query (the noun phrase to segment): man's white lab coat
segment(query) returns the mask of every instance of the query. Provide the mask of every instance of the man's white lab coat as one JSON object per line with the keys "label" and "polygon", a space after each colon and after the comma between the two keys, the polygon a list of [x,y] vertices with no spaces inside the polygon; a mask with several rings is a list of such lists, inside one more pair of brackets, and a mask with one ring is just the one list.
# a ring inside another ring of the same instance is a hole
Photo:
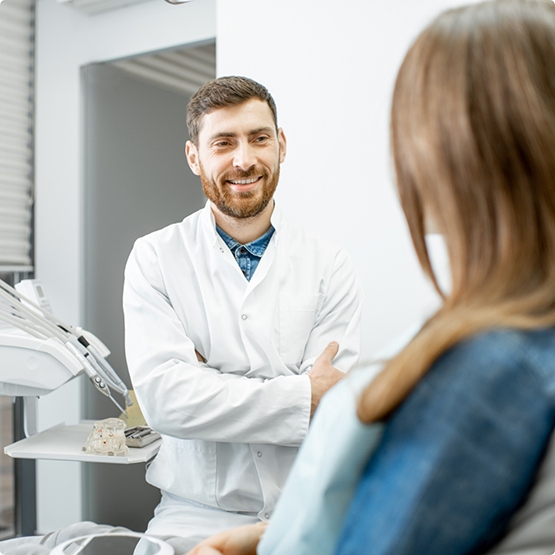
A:
{"label": "man's white lab coat", "polygon": [[[360,346],[361,287],[351,259],[344,251],[318,238],[274,209],[272,223],[276,230],[250,282],[246,280],[235,259],[215,229],[215,223],[209,202],[204,209],[177,223],[137,240],[126,267],[124,294],[127,357],[130,374],[141,407],[149,425],[164,436],[161,450],[147,470],[147,481],[165,492],[226,511],[255,513],[263,520],[268,520],[309,424],[311,388],[307,372],[330,341],[335,340],[341,346],[333,365],[346,372],[357,363]],[[208,362],[198,363],[195,348]]]}

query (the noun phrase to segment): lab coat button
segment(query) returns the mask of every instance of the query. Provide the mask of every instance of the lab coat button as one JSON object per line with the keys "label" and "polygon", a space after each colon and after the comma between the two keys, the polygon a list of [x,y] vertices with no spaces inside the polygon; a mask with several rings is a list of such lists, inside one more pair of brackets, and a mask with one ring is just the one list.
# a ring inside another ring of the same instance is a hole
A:
{"label": "lab coat button", "polygon": [[246,320],[247,319],[247,315],[245,314],[244,314],[241,316],[242,320]]}
{"label": "lab coat button", "polygon": [[262,457],[262,453],[259,451],[258,450],[257,455],[258,457]]}
{"label": "lab coat button", "polygon": [[221,246],[220,248],[220,252],[223,253],[224,253],[224,250]]}
{"label": "lab coat button", "polygon": [[269,519],[270,517],[271,516],[267,513],[264,514],[266,515],[264,515],[266,519]]}

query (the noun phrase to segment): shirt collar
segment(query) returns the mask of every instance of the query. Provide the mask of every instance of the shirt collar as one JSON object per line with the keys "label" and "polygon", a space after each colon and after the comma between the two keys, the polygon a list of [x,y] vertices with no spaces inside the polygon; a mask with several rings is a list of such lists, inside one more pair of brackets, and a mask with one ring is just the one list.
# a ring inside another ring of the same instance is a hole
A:
{"label": "shirt collar", "polygon": [[[282,211],[279,205],[278,205],[273,198],[274,204],[274,209],[271,216],[271,225],[275,232],[276,237],[274,247],[275,247],[279,238],[280,232],[286,222]],[[209,229],[212,231],[213,244],[217,244],[220,235],[216,231],[216,224],[215,217],[212,211],[210,200],[207,199],[207,201],[203,210],[203,216]]]}
{"label": "shirt collar", "polygon": [[259,257],[263,255],[268,245],[275,230],[273,226],[266,232],[262,236],[247,244],[242,245],[223,231],[220,227],[216,225],[216,230],[230,250],[234,250],[237,246],[242,246],[252,254]]}

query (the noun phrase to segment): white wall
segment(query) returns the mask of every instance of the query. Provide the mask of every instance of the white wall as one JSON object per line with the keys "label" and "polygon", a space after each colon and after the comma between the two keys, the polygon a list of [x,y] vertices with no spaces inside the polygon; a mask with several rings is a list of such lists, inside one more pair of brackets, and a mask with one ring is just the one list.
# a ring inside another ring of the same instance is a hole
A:
{"label": "white wall", "polygon": [[[53,0],[39,0],[37,8],[36,131],[36,273],[45,285],[53,309],[61,319],[72,324],[80,324],[82,317],[82,229],[83,225],[82,196],[82,147],[80,67],[91,62],[104,61],[208,39],[215,37],[215,0],[199,0],[183,6],[174,6],[158,0],[92,16],[88,16]],[[81,519],[81,476],[79,463],[38,462],[38,526],[40,531],[48,531]],[[44,428],[62,421],[73,423],[80,419],[79,392],[81,379],[42,399],[39,408],[39,427]]]}
{"label": "white wall", "polygon": [[365,290],[363,359],[367,357],[422,315],[424,309],[437,298],[420,272],[397,200],[390,169],[388,126],[390,99],[397,70],[409,45],[426,23],[444,9],[461,3],[457,0],[393,0],[386,2],[363,0],[233,0],[218,0],[217,69],[219,76],[234,74],[250,76],[267,86],[277,102],[279,122],[288,138],[288,155],[283,167],[277,197],[287,212],[348,250],[356,262]]}

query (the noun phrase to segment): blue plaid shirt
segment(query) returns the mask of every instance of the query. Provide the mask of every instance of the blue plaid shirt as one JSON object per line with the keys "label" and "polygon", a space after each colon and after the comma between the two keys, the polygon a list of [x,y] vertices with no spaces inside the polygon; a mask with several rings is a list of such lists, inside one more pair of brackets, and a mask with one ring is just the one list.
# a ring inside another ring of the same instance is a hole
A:
{"label": "blue plaid shirt", "polygon": [[263,235],[257,239],[247,244],[242,245],[225,233],[220,227],[216,225],[216,229],[219,234],[233,254],[241,270],[249,282],[256,269],[268,245],[275,230],[273,226]]}

